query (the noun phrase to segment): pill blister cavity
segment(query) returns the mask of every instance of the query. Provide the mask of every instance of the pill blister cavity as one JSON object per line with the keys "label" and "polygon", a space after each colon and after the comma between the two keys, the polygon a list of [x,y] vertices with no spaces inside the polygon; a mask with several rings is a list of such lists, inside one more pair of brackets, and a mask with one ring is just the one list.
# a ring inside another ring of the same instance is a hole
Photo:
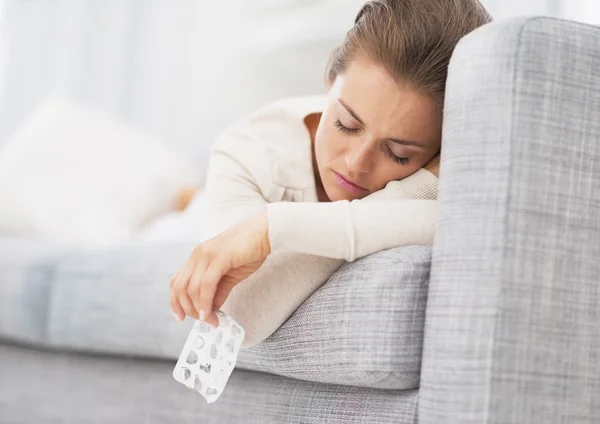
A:
{"label": "pill blister cavity", "polygon": [[205,343],[204,339],[202,337],[198,336],[197,336],[195,340],[193,345],[194,349],[199,350],[203,348]]}
{"label": "pill blister cavity", "polygon": [[229,339],[226,344],[226,346],[227,350],[231,353],[234,353],[235,345],[234,339]]}
{"label": "pill blister cavity", "polygon": [[188,364],[192,365],[197,363],[198,361],[198,356],[196,352],[192,351],[190,351],[187,356],[186,361]]}
{"label": "pill blister cavity", "polygon": [[211,332],[211,328],[210,325],[200,321],[197,321],[196,330],[198,333],[205,334]]}
{"label": "pill blister cavity", "polygon": [[206,363],[205,365],[201,364],[200,363],[199,368],[206,373],[210,373],[211,371],[211,365],[210,363]]}

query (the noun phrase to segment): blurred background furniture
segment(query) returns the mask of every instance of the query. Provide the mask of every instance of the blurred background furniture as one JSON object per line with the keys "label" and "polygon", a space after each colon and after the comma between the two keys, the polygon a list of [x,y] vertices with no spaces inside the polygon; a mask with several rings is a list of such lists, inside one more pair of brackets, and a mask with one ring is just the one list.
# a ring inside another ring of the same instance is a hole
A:
{"label": "blurred background furniture", "polygon": [[445,117],[438,229],[433,249],[413,246],[385,251],[346,265],[309,299],[270,339],[240,355],[238,366],[219,401],[208,407],[200,396],[173,381],[171,371],[191,323],[177,324],[169,313],[166,282],[193,246],[139,243],[111,249],[76,249],[28,240],[0,239],[0,423],[93,423],[297,423],[538,423],[567,424],[600,422],[600,292],[600,223],[600,28],[546,17],[495,22],[468,35],[456,50],[450,70]]}

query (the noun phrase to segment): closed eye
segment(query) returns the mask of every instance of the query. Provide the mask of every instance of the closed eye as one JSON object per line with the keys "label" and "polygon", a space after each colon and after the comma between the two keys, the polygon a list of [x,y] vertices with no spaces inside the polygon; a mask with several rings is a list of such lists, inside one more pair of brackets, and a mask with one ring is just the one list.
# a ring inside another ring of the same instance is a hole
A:
{"label": "closed eye", "polygon": [[[391,149],[387,143],[383,143],[383,149],[384,153],[388,158],[401,165],[407,165],[410,160],[406,157],[399,157],[394,154]],[[334,124],[340,132],[347,134],[352,135],[356,134],[362,130],[359,128],[350,128],[343,125],[339,119],[334,120]]]}
{"label": "closed eye", "polygon": [[406,157],[400,157],[395,155],[387,144],[384,144],[383,147],[384,154],[390,159],[397,163],[401,165],[407,165],[409,161],[410,160]]}
{"label": "closed eye", "polygon": [[339,119],[334,120],[334,124],[338,129],[340,131],[347,134],[355,134],[359,132],[360,132],[360,128],[350,128],[343,125]]}

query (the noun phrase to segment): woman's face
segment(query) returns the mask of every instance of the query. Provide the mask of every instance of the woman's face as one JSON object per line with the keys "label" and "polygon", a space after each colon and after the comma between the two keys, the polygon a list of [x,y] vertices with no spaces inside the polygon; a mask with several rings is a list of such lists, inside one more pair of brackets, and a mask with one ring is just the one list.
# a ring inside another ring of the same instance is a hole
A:
{"label": "woman's face", "polygon": [[356,59],[352,61],[343,74],[338,76],[329,90],[327,106],[321,117],[315,138],[315,156],[321,181],[328,198],[332,201],[360,199],[385,187],[388,182],[409,176],[428,163],[440,149],[442,114],[434,101],[405,86],[400,85],[381,67],[369,61]]}

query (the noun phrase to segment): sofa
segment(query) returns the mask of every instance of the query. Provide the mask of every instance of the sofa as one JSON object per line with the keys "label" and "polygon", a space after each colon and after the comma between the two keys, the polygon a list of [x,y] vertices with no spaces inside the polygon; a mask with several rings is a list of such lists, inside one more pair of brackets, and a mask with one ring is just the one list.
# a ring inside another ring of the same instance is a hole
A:
{"label": "sofa", "polygon": [[563,424],[600,423],[600,28],[548,18],[534,17],[494,22],[471,33],[459,43],[450,65],[445,111],[437,229],[434,246],[409,246],[384,251],[343,266],[294,313],[275,334],[259,345],[243,350],[225,391],[214,405],[173,380],[171,373],[192,323],[173,320],[168,301],[168,280],[194,246],[181,244],[135,244],[109,249],[75,249],[32,240],[0,239],[0,423],[379,423],[466,424],[535,423]]}

